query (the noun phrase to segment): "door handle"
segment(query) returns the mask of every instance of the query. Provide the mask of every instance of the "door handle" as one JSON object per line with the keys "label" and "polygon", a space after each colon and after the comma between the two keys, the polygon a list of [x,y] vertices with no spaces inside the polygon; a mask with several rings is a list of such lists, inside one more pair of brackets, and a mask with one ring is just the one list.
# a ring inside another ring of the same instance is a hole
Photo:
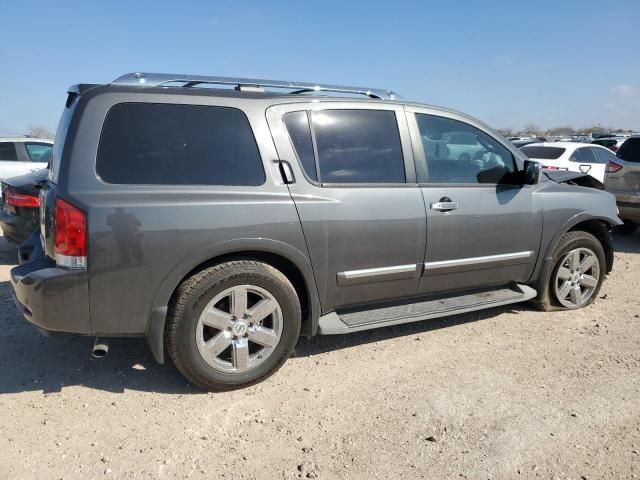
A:
{"label": "door handle", "polygon": [[453,202],[450,198],[445,196],[441,198],[438,202],[431,202],[431,210],[438,211],[446,212],[458,209],[459,205],[457,202]]}
{"label": "door handle", "polygon": [[460,205],[456,202],[434,202],[432,203],[431,204],[431,210],[438,211],[446,212],[458,209]]}
{"label": "door handle", "polygon": [[295,182],[295,179],[290,164],[286,161],[281,160],[279,163],[279,168],[284,184],[291,184]]}

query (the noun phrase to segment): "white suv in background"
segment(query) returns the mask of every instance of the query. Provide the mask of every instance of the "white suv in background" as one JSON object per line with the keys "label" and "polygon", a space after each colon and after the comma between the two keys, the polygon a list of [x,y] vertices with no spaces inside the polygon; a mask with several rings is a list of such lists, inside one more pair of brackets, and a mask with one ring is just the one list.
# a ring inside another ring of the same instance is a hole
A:
{"label": "white suv in background", "polygon": [[53,145],[53,141],[45,139],[25,136],[15,136],[13,137],[0,137],[0,180],[1,180],[25,174],[47,167],[51,157]]}
{"label": "white suv in background", "polygon": [[604,184],[605,169],[607,162],[616,160],[615,154],[609,149],[599,145],[580,143],[582,142],[546,142],[527,145],[519,149],[529,158],[540,163],[544,169],[561,170],[565,170],[589,174]]}

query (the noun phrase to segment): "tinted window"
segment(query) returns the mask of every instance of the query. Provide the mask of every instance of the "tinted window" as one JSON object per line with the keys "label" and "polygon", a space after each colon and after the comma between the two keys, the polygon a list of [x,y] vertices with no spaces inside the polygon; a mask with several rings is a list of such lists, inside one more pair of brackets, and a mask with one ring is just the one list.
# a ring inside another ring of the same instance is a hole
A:
{"label": "tinted window", "polygon": [[521,151],[530,158],[535,159],[553,160],[557,159],[566,151],[564,148],[556,147],[534,146],[526,146],[521,148]]}
{"label": "tinted window", "polygon": [[0,144],[0,161],[17,161],[17,156],[15,146],[13,142],[4,142]]}
{"label": "tinted window", "polygon": [[626,161],[640,163],[640,138],[628,138],[622,145],[618,151],[617,156]]}
{"label": "tinted window", "polygon": [[60,169],[63,150],[66,142],[69,129],[74,112],[78,102],[73,100],[78,97],[70,95],[67,100],[67,105],[62,114],[55,136],[49,172],[49,177],[52,182],[57,183]]}
{"label": "tinted window", "polygon": [[606,163],[609,161],[615,161],[617,157],[616,156],[613,152],[605,148],[593,148],[594,152],[599,163]]}
{"label": "tinted window", "polygon": [[570,161],[574,162],[583,163],[597,163],[595,156],[591,148],[579,148],[570,156]]}
{"label": "tinted window", "polygon": [[284,121],[290,136],[293,145],[299,160],[307,175],[312,179],[317,181],[317,176],[312,137],[309,124],[308,115],[306,111],[294,112],[289,113],[284,116]]}
{"label": "tinted window", "polygon": [[616,145],[617,143],[617,141],[613,139],[608,139],[610,140],[596,140],[591,143],[597,144],[608,148],[609,148]]}
{"label": "tinted window", "polygon": [[312,113],[320,171],[320,182],[325,183],[401,183],[405,182],[404,162],[395,113],[391,111],[367,110],[324,110]]}
{"label": "tinted window", "polygon": [[515,171],[515,166],[512,154],[506,147],[492,137],[478,129],[463,122],[447,118],[423,114],[415,114],[425,153],[427,165],[426,172],[419,168],[418,177],[420,182],[443,183],[501,183],[508,182],[508,174]]}
{"label": "tinted window", "polygon": [[48,144],[26,143],[25,146],[28,154],[31,161],[35,162],[39,162],[46,163],[50,161],[52,150],[52,146]]}
{"label": "tinted window", "polygon": [[261,185],[265,180],[265,174],[254,136],[244,113],[234,108],[167,104],[143,104],[130,103],[115,105],[108,113],[100,140],[96,169],[98,174],[105,182],[123,184],[240,185]]}

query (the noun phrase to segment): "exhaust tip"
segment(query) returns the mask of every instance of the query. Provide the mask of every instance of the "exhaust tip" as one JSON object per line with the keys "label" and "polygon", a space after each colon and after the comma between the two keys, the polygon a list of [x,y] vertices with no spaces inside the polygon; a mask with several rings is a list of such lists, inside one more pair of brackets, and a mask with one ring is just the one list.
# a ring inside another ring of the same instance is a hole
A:
{"label": "exhaust tip", "polygon": [[95,358],[104,358],[107,354],[109,349],[109,345],[108,341],[104,340],[105,339],[96,338],[92,350],[92,356]]}

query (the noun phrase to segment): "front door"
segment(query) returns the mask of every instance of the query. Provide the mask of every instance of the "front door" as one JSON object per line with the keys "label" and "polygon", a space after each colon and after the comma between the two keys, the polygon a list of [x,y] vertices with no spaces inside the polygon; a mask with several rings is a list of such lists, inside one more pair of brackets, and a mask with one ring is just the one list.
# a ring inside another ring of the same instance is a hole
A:
{"label": "front door", "polygon": [[419,287],[419,293],[447,292],[505,285],[515,282],[526,282],[533,271],[541,238],[541,214],[535,206],[532,187],[519,185],[516,173],[518,168],[513,154],[501,141],[494,137],[478,123],[474,124],[462,116],[411,107],[408,116],[416,157],[417,174],[427,211],[427,242],[423,272]]}
{"label": "front door", "polygon": [[267,116],[280,159],[287,162],[293,175],[289,188],[298,211],[317,282],[323,313],[348,305],[359,305],[416,294],[426,243],[425,210],[421,192],[416,183],[413,156],[403,107],[379,103],[321,102],[307,104],[280,105],[269,108]]}

